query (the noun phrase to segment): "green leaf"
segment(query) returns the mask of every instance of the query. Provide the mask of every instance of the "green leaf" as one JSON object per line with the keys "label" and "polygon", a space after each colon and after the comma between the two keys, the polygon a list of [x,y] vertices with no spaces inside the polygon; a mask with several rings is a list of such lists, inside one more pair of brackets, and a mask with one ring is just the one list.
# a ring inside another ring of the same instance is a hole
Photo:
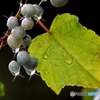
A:
{"label": "green leaf", "polygon": [[4,86],[0,81],[0,97],[5,95]]}
{"label": "green leaf", "polygon": [[61,90],[65,85],[69,86],[74,86],[74,85],[92,88],[100,88],[100,38],[94,31],[90,30],[83,26],[78,22],[78,17],[74,15],[70,15],[69,13],[64,13],[66,14],[58,15],[56,16],[52,23],[50,30],[53,33],[51,34],[45,33],[41,35],[40,35],[33,39],[32,43],[29,48],[30,55],[33,56],[37,57],[39,60],[38,64],[37,71],[40,72],[42,78],[51,89],[55,91],[58,95],[59,94]]}

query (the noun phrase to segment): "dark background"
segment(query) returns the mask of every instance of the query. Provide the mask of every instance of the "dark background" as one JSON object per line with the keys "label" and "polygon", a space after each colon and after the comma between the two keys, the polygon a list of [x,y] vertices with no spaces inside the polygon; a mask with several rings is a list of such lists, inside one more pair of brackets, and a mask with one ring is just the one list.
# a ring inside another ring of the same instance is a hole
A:
{"label": "dark background", "polygon": [[[17,77],[15,81],[13,82],[12,83],[13,77],[9,71],[8,70],[8,63],[12,60],[13,56],[13,54],[11,50],[7,45],[0,50],[0,81],[4,83],[5,87],[5,91],[6,95],[4,97],[0,98],[0,100],[38,100],[42,99],[40,100],[81,100],[81,97],[70,97],[70,91],[74,91],[78,92],[81,91],[81,87],[70,87],[66,86],[61,92],[58,96],[48,87],[47,86],[44,81],[42,81],[41,77],[34,75],[30,81],[28,83],[28,77],[22,68],[21,72],[26,78]],[[48,0],[48,2],[47,3],[43,3],[42,6],[44,8],[45,12],[42,18],[46,20],[46,22],[42,22],[49,28],[54,17],[58,14],[66,13],[70,13],[78,16],[79,18],[79,22],[84,26],[95,31],[98,35],[100,35],[99,24],[100,20],[99,13],[100,6],[97,4],[99,4],[99,0],[97,3],[97,0],[69,0],[68,4],[62,8],[56,8],[51,5]],[[8,16],[8,18],[13,11],[13,15],[15,15],[17,10],[18,10],[19,4],[18,6],[17,0],[2,0],[0,4],[0,36],[3,36],[7,29],[6,24],[7,18],[3,17],[2,14]],[[33,38],[39,34],[41,34],[45,32],[41,27],[40,25],[36,24],[32,30],[31,31],[27,31],[27,33],[31,35]],[[40,0],[28,0],[28,3],[39,3]]]}

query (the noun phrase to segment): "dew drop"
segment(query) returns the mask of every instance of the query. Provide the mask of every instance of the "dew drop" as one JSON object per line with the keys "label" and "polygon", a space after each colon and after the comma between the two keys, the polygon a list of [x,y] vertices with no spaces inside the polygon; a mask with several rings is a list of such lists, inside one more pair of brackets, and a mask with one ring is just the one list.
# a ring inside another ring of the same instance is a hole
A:
{"label": "dew drop", "polygon": [[73,57],[72,59],[71,55],[64,53],[63,52],[63,56],[65,63],[68,63],[66,64],[71,65],[73,62]]}
{"label": "dew drop", "polygon": [[49,73],[46,69],[45,74],[47,75]]}
{"label": "dew drop", "polygon": [[44,59],[48,59],[48,55],[46,54],[44,54],[43,57]]}
{"label": "dew drop", "polygon": [[73,62],[73,58],[72,57],[68,57],[65,61],[67,64],[71,65]]}

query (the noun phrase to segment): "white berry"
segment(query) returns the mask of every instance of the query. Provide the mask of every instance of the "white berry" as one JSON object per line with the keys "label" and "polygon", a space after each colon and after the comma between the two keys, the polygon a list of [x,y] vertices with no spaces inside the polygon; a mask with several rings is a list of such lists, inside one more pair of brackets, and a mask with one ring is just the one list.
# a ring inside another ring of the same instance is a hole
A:
{"label": "white berry", "polygon": [[28,30],[32,29],[34,25],[34,21],[30,18],[24,18],[21,23],[21,25],[24,29]]}
{"label": "white berry", "polygon": [[32,4],[24,4],[21,8],[21,12],[23,16],[27,17],[31,17],[35,14],[36,10],[35,7],[32,6]]}
{"label": "white berry", "polygon": [[37,66],[38,60],[34,57],[31,56],[30,59],[30,63],[28,63],[28,64],[23,66],[27,74],[31,76],[35,73],[35,67]]}
{"label": "white berry", "polygon": [[21,66],[15,61],[13,60],[9,63],[8,68],[10,72],[11,72],[13,76],[15,76],[19,75],[20,70]]}
{"label": "white berry", "polygon": [[15,37],[17,39],[22,39],[25,35],[26,32],[25,31],[21,26],[15,26],[17,27],[13,28],[11,32],[14,38]]}
{"label": "white berry", "polygon": [[7,25],[9,29],[13,29],[15,27],[19,25],[18,20],[16,17],[12,16],[10,17],[9,17],[7,21]]}
{"label": "white berry", "polygon": [[29,63],[30,62],[30,58],[29,54],[25,51],[20,51],[19,53],[18,51],[17,58],[17,62],[21,65],[25,65]]}
{"label": "white berry", "polygon": [[36,11],[35,15],[32,17],[36,20],[40,20],[42,18],[44,11],[44,10],[40,5],[36,4],[32,5],[35,7]]}
{"label": "white berry", "polygon": [[65,6],[68,2],[68,0],[50,0],[50,3],[55,7],[61,7]]}
{"label": "white berry", "polygon": [[31,36],[27,35],[23,38],[22,43],[22,45],[25,46],[29,46],[30,45],[32,40]]}
{"label": "white berry", "polygon": [[15,36],[14,38],[12,34],[10,34],[7,39],[7,42],[9,46],[13,49],[19,48],[20,44],[21,46],[22,40],[20,39],[16,39]]}

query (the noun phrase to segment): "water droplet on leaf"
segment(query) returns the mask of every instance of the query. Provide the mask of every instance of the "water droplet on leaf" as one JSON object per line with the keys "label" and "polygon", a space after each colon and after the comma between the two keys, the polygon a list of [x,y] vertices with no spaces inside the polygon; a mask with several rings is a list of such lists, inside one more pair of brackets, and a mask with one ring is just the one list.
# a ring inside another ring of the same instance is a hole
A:
{"label": "water droplet on leaf", "polygon": [[69,65],[73,63],[73,58],[71,57],[72,56],[65,53],[63,53],[64,61]]}
{"label": "water droplet on leaf", "polygon": [[69,57],[71,58],[67,58],[65,61],[66,63],[70,65],[71,64],[73,63],[73,58]]}
{"label": "water droplet on leaf", "polygon": [[45,74],[47,75],[49,73],[46,69]]}
{"label": "water droplet on leaf", "polygon": [[43,57],[44,59],[48,59],[48,55],[46,54],[44,54]]}

